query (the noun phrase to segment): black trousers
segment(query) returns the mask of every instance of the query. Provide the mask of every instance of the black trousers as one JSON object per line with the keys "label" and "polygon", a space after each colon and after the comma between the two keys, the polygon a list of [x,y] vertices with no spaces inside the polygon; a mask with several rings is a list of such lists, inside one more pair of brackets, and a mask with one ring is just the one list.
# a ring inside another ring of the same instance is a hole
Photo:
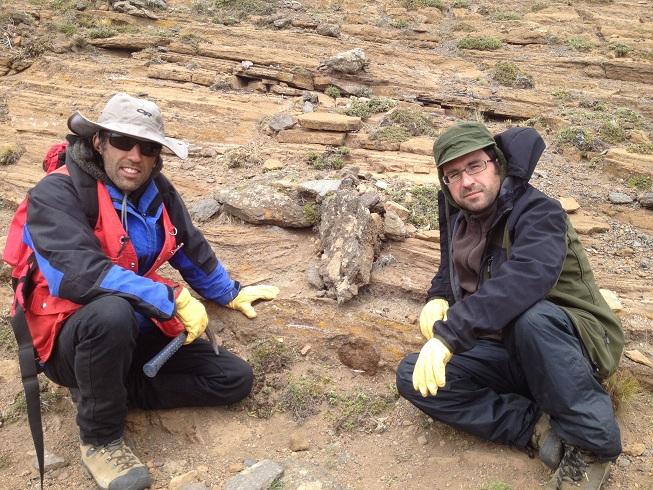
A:
{"label": "black trousers", "polygon": [[502,341],[480,339],[475,347],[468,351],[454,355],[446,367],[446,385],[438,391],[437,395],[424,398],[412,386],[412,375],[418,354],[410,354],[401,361],[396,374],[397,386],[401,395],[431,417],[484,439],[524,448],[530,439],[536,422],[542,412],[550,414],[553,430],[567,443],[592,452],[601,459],[615,459],[621,452],[620,431],[615,419],[610,398],[593,375],[592,367],[584,353],[572,322],[562,309],[546,300],[537,303],[514,321],[512,325],[504,329]]}
{"label": "black trousers", "polygon": [[84,443],[98,445],[110,442],[122,436],[128,406],[146,409],[158,409],[191,406],[216,406],[237,402],[249,394],[253,381],[252,369],[246,362],[222,348],[218,357],[205,339],[198,339],[175,353],[154,378],[147,378],[142,371],[142,366],[171,340],[156,329],[141,334],[130,302],[115,296],[106,296],[84,306],[67,320],[58,336],[52,355],[44,366],[46,376],[59,385],[79,389],[80,395],[77,418],[81,439]]}

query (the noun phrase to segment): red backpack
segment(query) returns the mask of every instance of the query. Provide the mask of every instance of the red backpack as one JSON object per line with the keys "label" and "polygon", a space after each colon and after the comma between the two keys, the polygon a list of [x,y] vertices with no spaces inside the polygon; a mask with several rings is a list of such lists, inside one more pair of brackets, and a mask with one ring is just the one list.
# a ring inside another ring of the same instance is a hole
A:
{"label": "red backpack", "polygon": [[[12,278],[14,290],[18,293],[18,281],[24,276],[27,271],[28,264],[31,251],[23,242],[23,228],[26,222],[26,217],[28,204],[28,200],[26,197],[18,207],[9,226],[5,248],[1,259],[12,267]],[[48,174],[58,169],[64,165],[65,161],[65,153],[69,142],[65,141],[51,145],[45,156],[42,165],[44,171]]]}
{"label": "red backpack", "polygon": [[[25,320],[24,309],[24,301],[29,294],[30,278],[34,265],[33,251],[23,243],[23,229],[27,219],[28,198],[26,197],[18,207],[13,217],[8,230],[7,239],[2,259],[12,267],[12,283],[15,293],[15,300],[12,306],[12,326],[19,348],[18,357],[26,400],[28,420],[33,439],[39,466],[41,489],[43,488],[44,470],[44,447],[40,405],[40,399],[37,366],[32,338]],[[69,142],[61,142],[51,146],[43,161],[43,169],[48,174],[57,171],[64,171],[65,153]]]}

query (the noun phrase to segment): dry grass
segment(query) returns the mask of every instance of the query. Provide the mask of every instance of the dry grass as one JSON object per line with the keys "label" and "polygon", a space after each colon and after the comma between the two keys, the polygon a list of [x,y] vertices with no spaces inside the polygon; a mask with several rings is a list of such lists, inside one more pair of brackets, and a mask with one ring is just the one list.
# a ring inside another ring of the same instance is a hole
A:
{"label": "dry grass", "polygon": [[623,412],[627,410],[635,398],[642,390],[640,383],[637,379],[631,372],[624,370],[619,370],[603,382],[603,386],[611,398],[615,412]]}

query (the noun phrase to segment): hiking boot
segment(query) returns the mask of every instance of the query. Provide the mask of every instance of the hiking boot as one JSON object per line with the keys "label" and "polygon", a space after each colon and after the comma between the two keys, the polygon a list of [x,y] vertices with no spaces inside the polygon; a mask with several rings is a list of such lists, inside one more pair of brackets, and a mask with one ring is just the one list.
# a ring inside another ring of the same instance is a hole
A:
{"label": "hiking boot", "polygon": [[550,418],[548,414],[542,414],[535,425],[533,433],[529,442],[530,448],[534,450],[538,456],[546,465],[552,469],[556,469],[559,465],[563,454],[563,450],[562,441],[552,429],[550,423]]}
{"label": "hiking boot", "polygon": [[151,486],[151,478],[148,470],[133,453],[121,438],[108,444],[96,446],[85,444],[80,445],[82,462],[83,466],[90,474],[102,490],[142,490]]}
{"label": "hiking boot", "polygon": [[597,460],[595,456],[574,446],[565,445],[563,457],[557,470],[545,488],[548,490],[599,490],[607,478],[610,470],[611,462],[609,461],[602,462]]}

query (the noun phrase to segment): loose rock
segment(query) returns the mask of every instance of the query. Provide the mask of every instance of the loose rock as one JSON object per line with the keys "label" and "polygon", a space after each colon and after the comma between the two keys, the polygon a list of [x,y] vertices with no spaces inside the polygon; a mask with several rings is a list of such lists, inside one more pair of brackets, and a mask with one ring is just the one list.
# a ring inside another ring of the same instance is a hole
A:
{"label": "loose rock", "polygon": [[615,311],[619,311],[623,310],[623,306],[616,293],[610,290],[606,289],[599,289],[602,295],[606,301],[611,310]]}
{"label": "loose rock", "polygon": [[579,203],[572,197],[561,197],[559,200],[562,207],[565,212],[569,213],[573,213],[579,209],[580,207]]}
{"label": "loose rock", "polygon": [[270,460],[265,459],[247,468],[237,475],[229,479],[224,486],[224,490],[265,490],[278,478],[283,474],[283,468],[278,464]]}
{"label": "loose rock", "polygon": [[[47,472],[60,468],[66,467],[69,463],[62,457],[50,452],[46,450],[44,452],[44,471]],[[38,470],[38,461],[35,455],[32,461],[32,467]]]}
{"label": "loose rock", "polygon": [[393,201],[386,201],[384,204],[384,209],[388,212],[392,212],[396,215],[403,220],[407,219],[410,215],[410,211],[405,207]]}
{"label": "loose rock", "polygon": [[342,181],[338,179],[322,179],[318,180],[307,181],[300,184],[298,188],[300,192],[304,193],[311,196],[317,196],[324,197],[330,192],[336,192],[340,187]]}
{"label": "loose rock", "polygon": [[354,49],[340,53],[329,59],[322,61],[318,67],[321,70],[353,74],[357,73],[366,69],[369,64],[369,62],[364,52],[361,48],[356,48]]}
{"label": "loose rock", "polygon": [[294,117],[288,114],[283,113],[279,113],[272,117],[268,124],[270,128],[277,132],[284,130],[289,129],[296,125],[297,121]]}
{"label": "loose rock", "polygon": [[634,457],[641,456],[645,452],[646,448],[645,444],[641,443],[634,443],[626,445],[623,449],[624,454],[631,456],[636,456]]}
{"label": "loose rock", "polygon": [[192,219],[198,222],[205,222],[220,211],[221,205],[218,201],[213,198],[207,198],[199,201],[194,204],[190,210],[190,212]]}
{"label": "loose rock", "polygon": [[197,477],[198,475],[196,470],[192,470],[188,472],[181,475],[176,476],[172,478],[168,486],[169,490],[180,490],[188,485],[193,483],[197,483]]}
{"label": "loose rock", "polygon": [[404,223],[401,219],[395,212],[391,211],[387,211],[384,218],[384,234],[389,238],[397,240],[402,240],[406,238],[406,227]]}
{"label": "loose rock", "polygon": [[372,375],[376,374],[380,359],[380,355],[374,346],[370,342],[365,339],[357,337],[348,337],[338,349],[338,356],[341,362],[352,369],[363,371],[367,374]]}
{"label": "loose rock", "polygon": [[294,452],[304,451],[308,450],[310,446],[310,442],[304,434],[295,432],[290,437],[289,444],[289,448]]}
{"label": "loose rock", "polygon": [[626,350],[624,353],[626,357],[637,363],[645,365],[653,368],[653,362],[647,358],[644,354],[637,350]]}
{"label": "loose rock", "polygon": [[642,193],[638,198],[638,200],[641,206],[648,209],[653,209],[653,192]]}
{"label": "loose rock", "polygon": [[314,216],[308,216],[303,207],[293,198],[268,186],[254,184],[242,189],[220,189],[214,195],[215,199],[223,204],[223,210],[250,223],[257,224],[271,224],[283,227],[298,228],[311,227],[314,223]]}
{"label": "loose rock", "polygon": [[319,35],[336,38],[340,37],[340,28],[337,24],[322,23],[317,26],[316,31]]}
{"label": "loose rock", "polygon": [[306,274],[306,278],[310,285],[319,290],[324,289],[324,283],[321,277],[317,265],[312,265],[307,268]]}
{"label": "loose rock", "polygon": [[618,192],[611,192],[608,197],[609,201],[614,204],[629,204],[633,202],[633,198],[626,194]]}
{"label": "loose rock", "polygon": [[269,171],[272,170],[276,170],[281,169],[285,167],[284,163],[276,159],[268,159],[264,161],[263,166],[264,169]]}

